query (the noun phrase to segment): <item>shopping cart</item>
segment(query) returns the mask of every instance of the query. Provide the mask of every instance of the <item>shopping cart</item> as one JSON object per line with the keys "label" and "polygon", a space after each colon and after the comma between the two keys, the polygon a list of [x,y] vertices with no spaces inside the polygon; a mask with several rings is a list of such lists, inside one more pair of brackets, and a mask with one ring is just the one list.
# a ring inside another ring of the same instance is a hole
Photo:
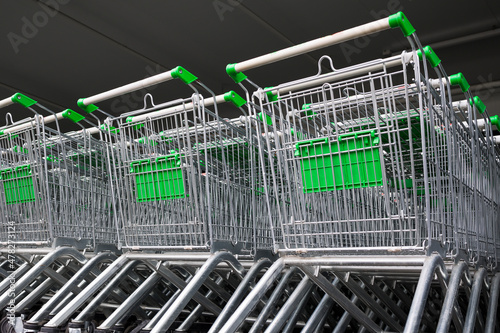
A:
{"label": "shopping cart", "polygon": [[[497,118],[488,116],[482,101],[471,95],[468,84],[462,74],[447,76],[434,50],[420,44],[410,23],[401,12],[390,17],[239,63],[227,65],[227,72],[246,92],[250,110],[258,132],[263,133],[271,167],[260,166],[264,175],[266,196],[276,204],[278,221],[273,227],[282,229],[280,257],[236,310],[231,309],[231,318],[210,332],[260,331],[268,324],[266,332],[282,330],[289,331],[299,318],[307,318],[312,308],[296,311],[304,306],[312,285],[318,286],[325,294],[301,332],[317,331],[327,325],[328,312],[336,305],[343,314],[328,330],[393,331],[426,331],[471,330],[476,323],[479,330],[494,331],[500,274],[488,277],[485,267],[492,272],[496,271],[499,236],[497,225],[499,153],[490,125],[499,123]],[[245,77],[244,71],[321,48],[392,28],[400,27],[410,44],[412,50],[390,58],[375,60],[337,70],[329,57],[321,57],[317,75],[263,89]],[[291,295],[283,290],[297,266],[305,276]],[[451,85],[458,85],[464,93],[464,101],[452,101]],[[481,285],[486,286],[491,280],[490,295],[483,298],[484,312],[480,314]],[[262,311],[259,305],[270,290],[274,290]],[[323,60],[331,64],[332,72],[322,73]],[[280,311],[269,321],[270,308]],[[466,299],[459,299],[459,294],[467,294]],[[249,318],[257,318],[252,327]],[[473,282],[468,268],[474,271]]]}
{"label": "shopping cart", "polygon": [[[61,288],[73,276],[79,276],[81,269],[88,261],[82,251],[91,255],[105,248],[109,251],[116,240],[116,229],[112,221],[112,210],[107,173],[107,160],[103,143],[91,136],[80,123],[84,117],[69,109],[55,113],[31,99],[21,94],[0,101],[0,108],[17,102],[35,114],[31,117],[0,128],[0,242],[5,247],[0,250],[7,258],[8,275],[0,284],[0,308],[20,320],[22,311],[30,311],[44,297]],[[65,133],[61,131],[60,124],[61,120],[69,120],[81,126],[81,131]],[[99,269],[93,266],[93,274],[98,274]],[[107,265],[101,261],[102,269]]]}
{"label": "shopping cart", "polygon": [[[218,104],[231,102],[240,109],[246,102],[234,92],[216,96],[192,75],[180,66],[163,74],[160,80],[146,79],[156,83],[178,77],[194,88],[194,93],[192,97],[158,105],[148,109],[133,111],[118,117],[108,117],[103,125],[108,134],[108,141],[112,147],[109,164],[111,168],[113,195],[116,199],[117,219],[124,236],[124,247],[134,249],[193,250],[209,250],[230,249],[235,252],[274,248],[268,228],[256,218],[267,214],[259,168],[253,167],[259,163],[256,142],[259,138],[250,126],[245,126],[246,114],[242,114],[242,119],[223,119],[218,116]],[[80,100],[80,104],[84,106],[136,89],[136,83],[124,90],[101,94]],[[195,87],[205,90],[209,97],[205,98]],[[145,87],[144,82],[137,87]]]}
{"label": "shopping cart", "polygon": [[[492,149],[491,131],[485,135],[477,130],[477,112],[483,121],[487,118],[480,108],[481,102],[466,90],[467,118],[458,118],[453,108],[450,92],[451,83],[460,83],[459,77],[448,78],[437,56],[430,47],[422,47],[409,22],[401,12],[388,18],[236,64],[228,65],[227,72],[237,82],[248,81],[243,71],[368,34],[399,26],[408,40],[412,50],[389,58],[375,60],[341,69],[332,68],[331,73],[322,73],[321,66],[326,57],[320,59],[318,75],[255,91],[252,95],[254,117],[261,119],[259,131],[265,133],[266,147],[270,156],[277,155],[277,167],[272,168],[269,198],[281,205],[279,220],[283,235],[283,252],[313,252],[322,251],[398,253],[439,252],[453,256],[460,250],[466,251],[472,259],[478,252],[485,253],[486,249],[473,249],[481,236],[483,244],[493,244],[492,239],[486,240],[484,210],[495,200],[489,187],[496,181],[492,173],[484,172],[487,164],[496,168],[493,162],[496,156]],[[467,244],[457,242],[457,234],[467,234]],[[435,69],[436,80],[429,73],[430,66]],[[470,219],[464,222],[462,212],[469,213]],[[497,217],[489,216],[489,224],[496,223]]]}
{"label": "shopping cart", "polygon": [[[102,143],[82,131],[69,133],[61,133],[58,122],[65,118],[77,123],[84,118],[74,111],[68,109],[56,114],[20,93],[2,101],[0,105],[5,106],[17,102],[34,112],[34,116],[1,129],[0,146],[2,151],[0,161],[1,166],[0,173],[0,207],[2,223],[1,241],[27,246],[51,245],[56,239],[74,239],[84,247],[93,248],[97,242],[114,242],[114,226],[108,225],[112,214],[107,173],[106,160]],[[15,230],[15,234],[8,238],[9,228]],[[43,112],[52,114],[44,117],[39,114]]]}
{"label": "shopping cart", "polygon": [[[259,250],[273,250],[273,237],[266,226],[268,210],[262,188],[262,176],[259,168],[254,167],[262,153],[256,150],[255,141],[260,138],[247,123],[250,117],[244,113],[240,118],[224,119],[218,117],[218,105],[229,101],[241,108],[246,102],[234,92],[216,96],[183,68],[177,66],[174,70],[78,101],[87,112],[98,110],[94,103],[174,78],[180,78],[193,88],[200,87],[209,93],[207,99],[196,91],[191,98],[180,99],[129,113],[116,117],[109,116],[98,128],[106,137],[115,218],[124,253],[79,294],[63,307],[51,310],[54,315],[44,326],[47,330],[61,328],[79,308],[80,311],[70,323],[72,330],[83,329],[94,311],[109,297],[109,291],[119,286],[127,295],[126,301],[113,295],[111,302],[118,308],[97,328],[104,331],[119,327],[132,313],[151,320],[145,329],[164,332],[176,320],[184,321],[182,327],[189,328],[195,321],[207,316],[215,318],[231,297],[231,289],[243,297],[251,280],[271,264],[268,259],[262,260],[253,268],[253,260]],[[40,327],[44,313],[40,310],[32,321],[26,324],[30,327]],[[145,314],[141,306],[150,307],[154,303],[156,312]],[[139,285],[135,291],[130,291],[125,280]],[[148,297],[152,288],[156,289],[157,297]]]}

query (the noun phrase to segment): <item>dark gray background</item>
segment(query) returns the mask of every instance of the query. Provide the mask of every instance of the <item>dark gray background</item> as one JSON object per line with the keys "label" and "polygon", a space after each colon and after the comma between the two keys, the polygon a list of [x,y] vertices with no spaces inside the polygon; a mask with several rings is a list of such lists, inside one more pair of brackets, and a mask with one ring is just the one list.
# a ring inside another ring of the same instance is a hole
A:
{"label": "dark gray background", "polygon": [[[225,73],[226,64],[240,61],[375,20],[400,10],[404,12],[414,26],[423,45],[431,45],[442,60],[448,74],[463,72],[472,87],[473,93],[480,96],[487,106],[490,115],[500,114],[500,28],[500,0],[459,1],[443,0],[426,1],[380,0],[336,1],[260,0],[161,0],[128,1],[120,0],[0,0],[0,100],[18,91],[29,95],[55,111],[65,108],[76,108],[77,100],[148,76],[181,65],[196,75],[217,93],[233,89],[239,92],[239,88]],[[394,29],[374,37],[350,42],[251,71],[247,73],[258,85],[267,86],[315,74],[317,70],[316,62],[323,53],[332,57],[337,68],[376,58],[385,57],[409,47],[399,30]],[[152,90],[156,103],[190,95],[191,91],[178,81],[161,84]],[[115,113],[141,107],[140,96],[132,95],[99,104],[102,108]],[[28,114],[21,107],[14,106],[0,111],[0,125],[4,125],[4,114],[10,110],[17,120]]]}

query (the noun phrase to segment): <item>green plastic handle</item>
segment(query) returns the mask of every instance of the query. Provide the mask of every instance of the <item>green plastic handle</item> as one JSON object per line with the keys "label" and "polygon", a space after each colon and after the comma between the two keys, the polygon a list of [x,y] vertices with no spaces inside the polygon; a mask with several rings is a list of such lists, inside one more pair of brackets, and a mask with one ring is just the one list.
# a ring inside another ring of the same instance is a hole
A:
{"label": "green plastic handle", "polygon": [[171,75],[173,78],[177,78],[181,79],[184,83],[189,84],[197,80],[198,78],[194,75],[181,66],[177,66],[176,68],[172,70]]}
{"label": "green plastic handle", "polygon": [[12,102],[17,103],[25,107],[28,107],[37,103],[38,102],[20,93],[15,93],[11,98]]}
{"label": "green plastic handle", "polygon": [[410,22],[403,13],[401,11],[397,13],[389,16],[389,24],[391,28],[394,28],[399,27],[403,33],[405,37],[407,37],[411,35],[411,34],[415,32],[415,30]]}
{"label": "green plastic handle", "polygon": [[72,122],[77,123],[85,118],[85,117],[70,109],[66,109],[66,110],[62,112],[62,116],[67,119],[71,120]]}
{"label": "green plastic handle", "polygon": [[489,118],[492,125],[494,125],[498,128],[499,128],[500,122],[500,117],[497,115],[493,116],[492,116]]}
{"label": "green plastic handle", "polygon": [[[427,59],[433,68],[438,66],[439,65],[441,61],[439,58],[430,46],[426,46],[423,48],[426,59]],[[420,59],[422,59],[422,53],[420,49],[418,51],[417,49],[417,54]]]}
{"label": "green plastic handle", "polygon": [[232,102],[236,107],[240,107],[247,103],[247,101],[240,96],[240,95],[233,91],[229,91],[223,95],[226,102]]}
{"label": "green plastic handle", "polygon": [[470,86],[465,77],[460,71],[459,73],[451,75],[449,78],[451,86],[452,85],[459,85],[462,91],[463,92],[467,92],[470,87]]}
{"label": "green plastic handle", "polygon": [[476,107],[480,114],[484,113],[486,109],[486,106],[478,96],[476,96],[472,99],[470,100],[470,104],[476,106]]}

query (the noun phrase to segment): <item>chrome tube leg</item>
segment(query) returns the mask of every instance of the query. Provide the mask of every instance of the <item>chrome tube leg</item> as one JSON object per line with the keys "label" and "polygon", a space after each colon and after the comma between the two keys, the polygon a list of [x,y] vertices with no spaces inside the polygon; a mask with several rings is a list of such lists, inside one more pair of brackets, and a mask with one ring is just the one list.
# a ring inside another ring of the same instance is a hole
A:
{"label": "chrome tube leg", "polygon": [[313,285],[309,278],[306,275],[292,293],[288,299],[274,318],[271,323],[267,328],[265,332],[266,333],[281,331],[283,326],[290,317],[293,312],[295,308],[311,289]]}
{"label": "chrome tube leg", "polygon": [[98,254],[87,262],[61,289],[48,301],[41,308],[28,322],[32,324],[40,324],[46,317],[57,305],[62,303],[63,299],[70,293],[73,287],[79,285],[84,278],[95,268],[97,264],[105,260],[115,260],[117,255],[107,252],[103,252]]}
{"label": "chrome tube leg", "polygon": [[485,333],[494,333],[495,329],[497,312],[500,290],[500,273],[497,273],[493,278],[491,283],[490,292],[490,297],[488,307],[488,311],[486,321],[485,329]]}
{"label": "chrome tube leg", "polygon": [[155,272],[154,272],[117,308],[104,322],[99,325],[98,329],[104,330],[109,329],[114,326],[117,322],[129,313],[133,308],[137,307],[143,299],[147,297],[151,289],[155,287],[156,283],[161,279],[161,276]]}
{"label": "chrome tube leg", "polygon": [[285,288],[290,279],[298,272],[298,268],[292,266],[289,270],[284,273],[278,284],[272,293],[270,297],[262,310],[259,314],[256,321],[250,329],[249,333],[256,333],[261,332],[263,327],[265,324],[267,319],[271,313],[279,299],[282,295]]}
{"label": "chrome tube leg", "polygon": [[221,329],[219,333],[229,333],[235,332],[266,292],[281,273],[285,266],[284,261],[281,257],[271,266],[259,281],[252,291],[244,300]]}
{"label": "chrome tube leg", "polygon": [[422,269],[410,310],[404,332],[407,333],[413,333],[418,331],[425,308],[426,302],[430,288],[436,269],[440,269],[442,274],[446,274],[446,272],[442,258],[438,255],[434,255],[428,258],[427,258]]}
{"label": "chrome tube leg", "polygon": [[[48,254],[36,264],[25,274],[22,277],[17,279],[15,286],[15,293],[18,294],[24,289],[35,279],[47,269],[57,258],[64,256],[70,256],[78,261],[82,264],[85,264],[87,260],[84,255],[77,251],[76,249],[68,247],[63,247],[56,249]],[[7,305],[10,300],[8,291],[0,296],[0,309],[3,309]]]}
{"label": "chrome tube leg", "polygon": [[250,269],[245,276],[229,301],[225,306],[223,310],[219,315],[211,327],[208,333],[213,333],[217,332],[222,326],[231,316],[241,302],[250,287],[250,283],[255,279],[257,275],[262,269],[267,268],[271,265],[271,260],[265,259],[254,264]]}
{"label": "chrome tube leg", "polygon": [[91,296],[95,294],[104,283],[113,277],[115,273],[121,269],[129,260],[126,256],[122,255],[116,260],[93,281],[76,297],[61,311],[54,316],[45,326],[50,327],[59,327],[68,320],[70,316],[88,300]]}
{"label": "chrome tube leg", "polygon": [[465,320],[463,332],[465,333],[469,333],[473,332],[477,314],[478,310],[478,305],[480,300],[482,284],[484,279],[486,275],[486,268],[479,268],[474,275],[474,280],[469,301],[467,312]]}
{"label": "chrome tube leg", "polygon": [[368,329],[369,331],[374,333],[380,331],[380,327],[372,320],[367,316],[356,306],[351,303],[349,299],[336,288],[322,275],[315,272],[313,268],[306,266],[298,266],[304,273],[308,275],[311,280],[315,283],[326,293],[336,301],[342,308],[350,313],[353,317],[355,319]]}
{"label": "chrome tube leg", "polygon": [[152,331],[152,333],[162,333],[166,332],[187,304],[195,295],[201,286],[218,264],[223,261],[230,263],[242,276],[244,271],[243,267],[239,263],[232,254],[225,252],[217,252],[209,258],[205,264],[200,269],[193,279],[186,287],[165,314]]}
{"label": "chrome tube leg", "polygon": [[[334,300],[325,294],[311,316],[302,330],[301,333],[305,333],[312,332],[316,329],[326,316],[328,316],[334,304]],[[338,278],[335,278],[332,284],[333,284],[336,288],[339,282]]]}
{"label": "chrome tube leg", "polygon": [[441,313],[436,331],[438,333],[444,333],[448,332],[454,312],[457,310],[454,305],[456,302],[456,298],[458,294],[460,281],[461,281],[462,275],[467,269],[467,265],[465,262],[461,262],[454,266],[451,273],[445,298],[443,302]]}

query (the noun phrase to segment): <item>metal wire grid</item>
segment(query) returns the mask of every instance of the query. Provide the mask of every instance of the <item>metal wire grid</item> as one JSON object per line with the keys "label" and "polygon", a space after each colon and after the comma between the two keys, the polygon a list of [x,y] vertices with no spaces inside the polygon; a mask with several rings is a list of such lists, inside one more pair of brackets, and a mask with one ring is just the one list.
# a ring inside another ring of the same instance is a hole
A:
{"label": "metal wire grid", "polygon": [[126,246],[146,248],[210,249],[217,243],[231,243],[236,250],[252,250],[256,245],[255,236],[265,233],[265,225],[256,231],[256,217],[261,213],[264,200],[259,190],[258,178],[254,171],[259,171],[254,166],[257,152],[250,137],[249,128],[235,120],[224,120],[202,105],[202,97],[198,95],[185,102],[193,102],[195,106],[169,114],[130,124],[123,118],[109,120],[116,129],[110,135],[110,140],[116,140],[110,162],[113,167],[115,193],[117,200],[118,218],[123,221],[123,230]]}
{"label": "metal wire grid", "polygon": [[267,127],[261,122],[270,156],[277,155],[271,180],[275,195],[269,200],[287,203],[281,206],[280,217],[285,249],[372,249],[409,247],[420,248],[430,239],[451,244],[451,249],[473,251],[474,246],[482,253],[492,250],[492,239],[483,228],[487,225],[485,215],[492,211],[489,201],[493,192],[493,172],[479,172],[473,166],[483,170],[494,170],[493,154],[485,152],[483,141],[473,135],[447,108],[449,102],[444,95],[430,87],[416,64],[414,68],[405,67],[392,71],[385,70],[337,83],[277,96],[277,101],[263,100],[260,93],[254,94],[256,107],[254,112],[256,117],[268,117]]}
{"label": "metal wire grid", "polygon": [[[49,127],[35,116],[30,127],[0,136],[2,174],[0,196],[0,204],[2,224],[1,240],[22,244],[46,244],[58,237],[67,237],[77,239],[89,239],[95,242],[114,242],[116,235],[115,228],[110,227],[111,203],[107,178],[107,168],[102,154],[103,146],[96,140],[88,136],[72,134],[66,135]],[[15,237],[7,240],[9,227],[15,231]]]}

